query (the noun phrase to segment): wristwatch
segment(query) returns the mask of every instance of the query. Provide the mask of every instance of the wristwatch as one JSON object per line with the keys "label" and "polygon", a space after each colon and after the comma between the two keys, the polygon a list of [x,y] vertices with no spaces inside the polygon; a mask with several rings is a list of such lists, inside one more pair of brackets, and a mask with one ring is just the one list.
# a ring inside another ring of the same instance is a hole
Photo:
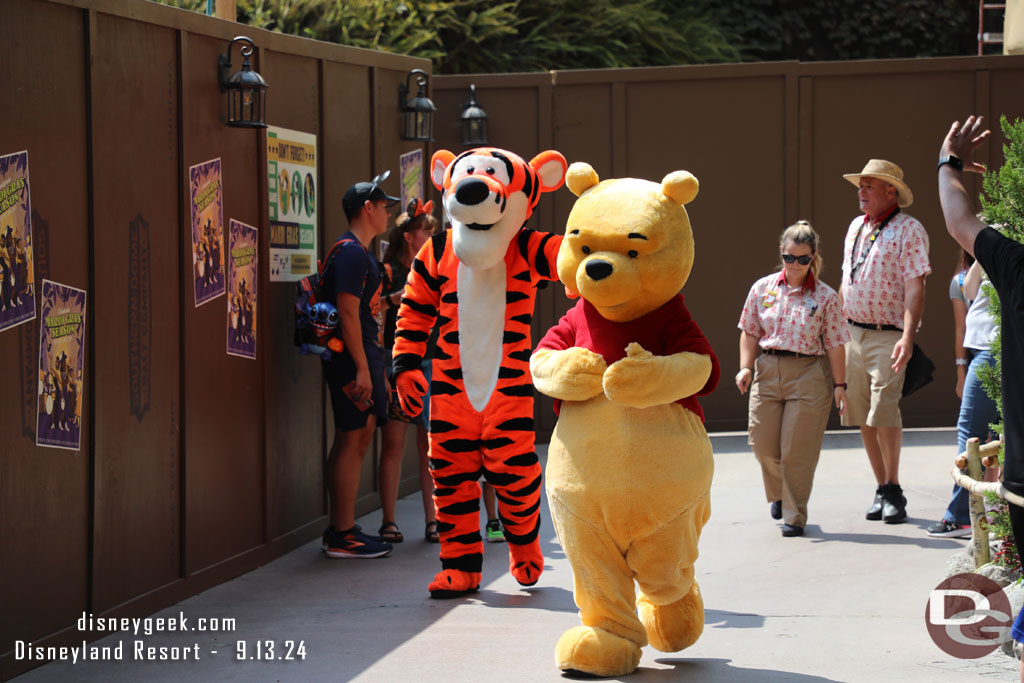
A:
{"label": "wristwatch", "polygon": [[936,170],[941,169],[942,166],[947,164],[954,169],[961,172],[963,171],[963,163],[961,159],[954,155],[951,154],[939,160],[939,162]]}

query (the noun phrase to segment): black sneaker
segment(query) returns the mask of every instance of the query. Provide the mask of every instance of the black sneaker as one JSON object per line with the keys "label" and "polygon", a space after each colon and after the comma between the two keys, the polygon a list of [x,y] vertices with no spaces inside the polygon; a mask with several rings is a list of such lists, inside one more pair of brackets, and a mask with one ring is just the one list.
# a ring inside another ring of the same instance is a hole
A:
{"label": "black sneaker", "polygon": [[780,499],[779,501],[775,501],[770,504],[770,515],[773,519],[777,520],[782,518],[782,503]]}
{"label": "black sneaker", "polygon": [[783,524],[781,530],[782,537],[790,537],[803,536],[805,532],[804,527],[787,524]]}
{"label": "black sneaker", "polygon": [[958,525],[954,522],[949,520],[942,520],[930,526],[926,530],[929,535],[937,537],[958,538],[970,538],[972,535],[972,530],[970,525]]}
{"label": "black sneaker", "polygon": [[889,524],[897,524],[905,521],[907,517],[906,508],[907,499],[903,496],[901,487],[897,484],[889,484],[887,494],[883,497],[882,516],[884,523]]}
{"label": "black sneaker", "polygon": [[322,538],[322,543],[321,550],[326,552],[330,535],[335,532],[335,528],[332,526],[328,526],[323,533]]}
{"label": "black sneaker", "polygon": [[889,484],[877,486],[873,503],[866,512],[865,517],[868,520],[876,521],[882,519],[882,514],[883,500],[888,489]]}
{"label": "black sneaker", "polygon": [[392,550],[392,545],[374,538],[363,533],[358,525],[345,531],[334,531],[328,535],[326,547],[324,551],[328,557],[339,559],[352,558],[374,558],[387,556]]}

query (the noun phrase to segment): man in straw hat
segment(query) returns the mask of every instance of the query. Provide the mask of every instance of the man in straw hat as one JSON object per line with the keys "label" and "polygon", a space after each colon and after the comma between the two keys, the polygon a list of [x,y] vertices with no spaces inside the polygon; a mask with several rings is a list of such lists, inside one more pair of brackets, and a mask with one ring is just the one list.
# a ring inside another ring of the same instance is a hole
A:
{"label": "man in straw hat", "polygon": [[906,365],[911,356],[924,305],[925,277],[931,271],[928,258],[929,243],[927,234],[919,221],[900,210],[912,204],[914,198],[899,166],[886,160],[871,159],[860,172],[843,175],[858,188],[857,195],[862,216],[855,217],[849,227],[845,242],[841,291],[844,314],[850,322],[851,339],[846,348],[848,408],[841,419],[843,426],[859,426],[865,449],[878,484],[873,502],[865,514],[868,520],[883,520],[887,523],[902,523],[906,518],[906,501],[899,482],[899,461],[902,442],[902,422],[899,404],[902,393]]}

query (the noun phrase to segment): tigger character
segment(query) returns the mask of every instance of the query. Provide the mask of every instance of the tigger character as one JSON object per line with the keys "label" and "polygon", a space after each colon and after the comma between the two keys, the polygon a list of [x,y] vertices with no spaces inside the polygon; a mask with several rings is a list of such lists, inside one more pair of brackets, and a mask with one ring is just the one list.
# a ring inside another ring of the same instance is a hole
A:
{"label": "tigger character", "polygon": [[562,237],[523,228],[543,193],[555,191],[564,183],[567,160],[557,151],[544,151],[527,163],[515,153],[487,147],[469,150],[457,157],[447,150],[436,151],[431,160],[431,180],[440,191],[453,227],[423,245],[413,263],[399,310],[393,357],[397,388],[404,412],[419,415],[427,386],[420,364],[435,320],[440,326],[430,385],[430,468],[434,483],[442,568],[428,587],[432,598],[450,598],[477,591],[481,577],[483,546],[480,531],[478,480],[482,474],[495,489],[510,554],[510,571],[522,586],[535,585],[544,567],[539,543],[541,468],[534,449],[533,390],[529,368],[532,317],[538,282],[557,279],[555,264]]}

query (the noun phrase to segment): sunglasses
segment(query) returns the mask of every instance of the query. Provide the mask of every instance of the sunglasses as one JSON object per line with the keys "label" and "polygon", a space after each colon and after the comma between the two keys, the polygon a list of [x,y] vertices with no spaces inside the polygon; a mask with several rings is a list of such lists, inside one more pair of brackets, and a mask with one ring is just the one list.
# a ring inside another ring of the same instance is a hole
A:
{"label": "sunglasses", "polygon": [[805,266],[809,264],[813,259],[813,255],[796,256],[789,254],[782,254],[782,258],[784,262],[790,264],[796,262],[800,264]]}

